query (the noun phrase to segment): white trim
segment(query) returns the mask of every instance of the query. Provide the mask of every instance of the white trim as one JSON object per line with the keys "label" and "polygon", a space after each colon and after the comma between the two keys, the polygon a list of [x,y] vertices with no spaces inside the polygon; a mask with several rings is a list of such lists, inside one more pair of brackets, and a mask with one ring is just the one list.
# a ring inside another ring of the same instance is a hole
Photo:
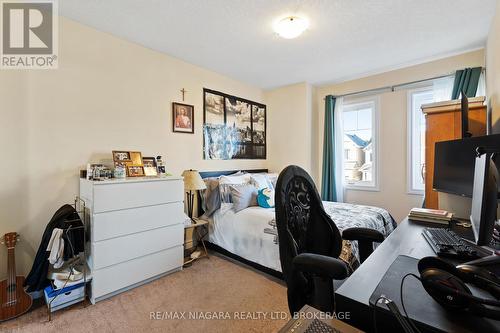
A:
{"label": "white trim", "polygon": [[[342,112],[345,112],[345,109],[353,105],[373,103],[374,106],[372,116],[372,143],[373,147],[372,158],[374,170],[372,177],[374,178],[370,185],[362,182],[355,182],[350,184],[344,180],[344,186],[345,190],[370,191],[380,191],[380,140],[379,136],[380,120],[380,98],[378,94],[366,97],[348,98],[349,97],[344,98]],[[344,154],[344,150],[340,153]],[[343,163],[341,168],[344,168]]]}
{"label": "white trim", "polygon": [[422,92],[427,91],[432,91],[432,81],[431,84],[427,84],[423,86],[407,90],[407,163],[406,168],[407,172],[407,194],[414,195],[422,196],[425,194],[425,190],[420,190],[412,188],[413,170],[412,156],[413,150],[412,151],[413,132],[413,102],[412,98],[414,93]]}
{"label": "white trim", "polygon": [[335,168],[335,174],[336,188],[335,190],[337,198],[337,202],[344,202],[345,195],[344,172],[343,167],[337,167],[338,165],[343,166],[344,162],[343,151],[343,119],[342,115],[343,111],[343,97],[338,97],[336,101],[334,113],[334,130],[335,134],[334,136],[335,154],[334,158]]}

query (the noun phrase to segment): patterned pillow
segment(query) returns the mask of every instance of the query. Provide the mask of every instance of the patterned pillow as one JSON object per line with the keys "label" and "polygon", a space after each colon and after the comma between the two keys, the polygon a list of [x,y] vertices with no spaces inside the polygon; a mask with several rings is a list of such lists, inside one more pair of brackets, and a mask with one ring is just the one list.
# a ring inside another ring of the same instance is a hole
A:
{"label": "patterned pillow", "polygon": [[258,191],[257,200],[259,206],[265,208],[274,208],[275,206],[275,192],[274,190],[269,188],[265,188]]}
{"label": "patterned pillow", "polygon": [[277,173],[267,173],[266,176],[268,181],[274,190],[276,188],[277,178],[278,180],[279,174]]}
{"label": "patterned pillow", "polygon": [[270,182],[269,182],[267,177],[266,174],[262,173],[258,173],[256,174],[252,174],[250,175],[251,179],[251,183],[259,190],[261,189],[270,187]]}
{"label": "patterned pillow", "polygon": [[249,184],[251,178],[249,174],[243,174],[239,175],[221,176],[219,180],[219,189],[221,201],[223,203],[232,203],[232,200],[230,186],[233,185],[242,185]]}

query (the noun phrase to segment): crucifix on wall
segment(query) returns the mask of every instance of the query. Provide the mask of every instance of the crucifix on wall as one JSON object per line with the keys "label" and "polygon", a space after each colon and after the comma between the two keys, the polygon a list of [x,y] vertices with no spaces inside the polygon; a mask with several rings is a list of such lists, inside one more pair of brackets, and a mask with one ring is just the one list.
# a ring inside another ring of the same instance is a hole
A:
{"label": "crucifix on wall", "polygon": [[187,89],[186,91],[183,87],[180,91],[181,91],[182,95],[182,101],[185,101],[185,93],[187,93]]}

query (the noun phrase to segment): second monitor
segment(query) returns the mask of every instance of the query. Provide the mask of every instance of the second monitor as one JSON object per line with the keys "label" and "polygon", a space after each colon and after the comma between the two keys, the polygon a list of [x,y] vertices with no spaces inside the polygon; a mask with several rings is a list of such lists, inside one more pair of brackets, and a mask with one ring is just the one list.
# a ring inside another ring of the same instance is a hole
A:
{"label": "second monitor", "polygon": [[496,154],[488,153],[484,153],[479,155],[475,161],[471,214],[470,219],[475,239],[477,245],[490,245],[493,234],[493,230],[497,217],[499,178],[498,170],[492,158]]}

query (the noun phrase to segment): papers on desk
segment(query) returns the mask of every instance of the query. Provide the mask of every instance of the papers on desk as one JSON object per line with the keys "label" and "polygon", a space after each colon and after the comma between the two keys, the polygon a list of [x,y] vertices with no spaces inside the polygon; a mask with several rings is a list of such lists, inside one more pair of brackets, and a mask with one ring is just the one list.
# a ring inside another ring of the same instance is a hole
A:
{"label": "papers on desk", "polygon": [[429,209],[421,208],[412,208],[409,214],[408,218],[415,221],[420,221],[429,223],[433,223],[447,225],[449,224],[453,217],[453,213],[448,212],[444,210]]}

